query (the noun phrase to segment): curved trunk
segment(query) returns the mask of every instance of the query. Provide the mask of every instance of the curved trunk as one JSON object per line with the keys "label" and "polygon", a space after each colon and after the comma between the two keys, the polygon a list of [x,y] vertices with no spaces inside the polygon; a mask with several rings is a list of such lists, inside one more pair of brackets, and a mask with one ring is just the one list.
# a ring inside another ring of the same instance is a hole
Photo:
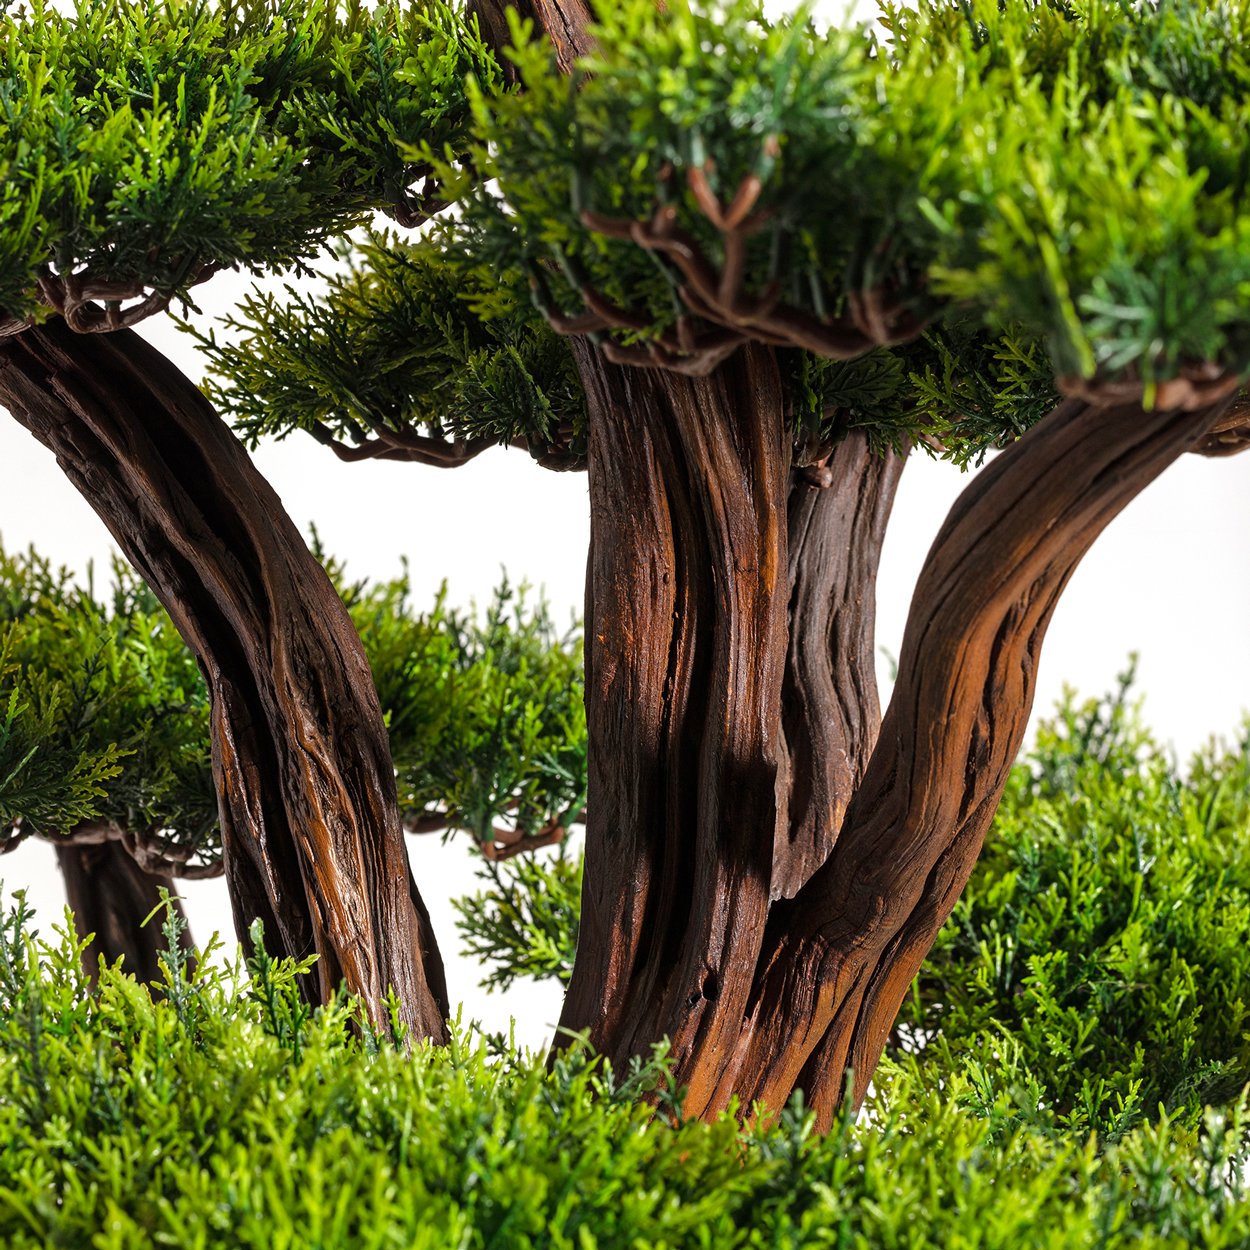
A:
{"label": "curved trunk", "polygon": [[583,343],[575,347],[588,394],[592,535],[587,594],[587,710],[590,741],[587,847],[578,953],[561,1024],[620,1064],[667,1037],[692,1115],[712,1102],[718,1066],[692,1062],[694,1054],[730,1054],[738,1044],[772,899],[794,893],[827,856],[879,725],[873,654],[874,583],[879,549],[903,460],[871,454],[862,436],[851,436],[831,455],[827,489],[790,472],[792,438],[774,355],[765,348],[746,348],[707,379],[612,366]]}
{"label": "curved trunk", "polygon": [[160,599],[201,664],[212,699],[213,764],[220,805],[225,869],[240,937],[256,917],[265,925],[266,944],[276,955],[320,956],[306,992],[323,1000],[342,982],[382,1021],[388,988],[399,995],[403,1018],[418,1036],[445,1037],[445,988],[435,940],[409,877],[386,733],[365,655],[344,607],[269,485],[196,387],[158,352],[131,331],[78,337],[58,319],[0,342],[0,402],[49,449]]}
{"label": "curved trunk", "polygon": [[[94,983],[101,958],[109,965],[122,958],[124,970],[144,982],[159,983],[163,980],[159,956],[167,947],[159,918],[154,917],[146,926],[140,923],[161,904],[160,889],[168,890],[174,911],[185,921],[185,913],[177,897],[173,878],[146,873],[118,841],[111,840],[92,845],[54,845],[79,939],[84,941],[93,934],[82,955],[85,970]],[[194,947],[190,933],[184,926],[179,945],[188,953]]]}
{"label": "curved trunk", "polygon": [[1122,507],[1211,427],[1217,413],[1149,413],[1136,406],[1097,410],[1068,401],[972,481],[937,538],[915,595],[890,711],[880,724],[874,674],[873,607],[878,555],[902,461],[870,454],[861,439],[846,439],[821,474],[790,473],[790,436],[774,359],[765,348],[746,348],[706,379],[611,366],[584,343],[575,347],[588,394],[592,542],[587,594],[587,704],[591,767],[581,936],[562,1024],[620,1065],[666,1038],[688,1115],[712,1114],[737,1099],[779,1108],[801,1087],[827,1124],[854,1068],[854,1098],[861,1098],[908,985],[967,880],[1026,728],[1041,640],[1059,594],[1083,553]]}

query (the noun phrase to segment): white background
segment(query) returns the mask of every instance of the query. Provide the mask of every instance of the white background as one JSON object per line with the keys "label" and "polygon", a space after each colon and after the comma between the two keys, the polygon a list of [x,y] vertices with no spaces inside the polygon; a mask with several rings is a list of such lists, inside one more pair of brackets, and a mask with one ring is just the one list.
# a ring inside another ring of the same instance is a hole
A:
{"label": "white background", "polygon": [[[1138,651],[1148,719],[1183,758],[1213,733],[1230,735],[1250,702],[1250,561],[1250,457],[1225,461],[1185,457],[1113,522],[1075,575],[1054,618],[1040,667],[1035,715],[1049,711],[1065,682],[1092,696],[1109,689],[1130,651]],[[408,555],[418,604],[431,598],[445,577],[455,604],[487,597],[503,569],[544,588],[561,622],[580,614],[588,524],[586,477],[538,470],[523,452],[497,450],[456,471],[373,463],[345,465],[304,435],[260,450],[257,461],[302,529],[315,521],[328,550],[346,560],[354,576],[389,577]],[[52,458],[0,410],[0,534],[10,550],[34,542],[42,553],[81,572],[92,559],[104,574],[112,547],[100,521],[60,474]],[[463,999],[468,1014],[497,1029],[516,1016],[520,1038],[538,1046],[559,1012],[556,988],[525,986],[489,998],[476,987],[476,965],[458,956],[448,898],[474,886],[468,846],[425,838],[410,841],[414,872],[432,913],[448,966],[453,999]],[[956,468],[914,455],[904,476],[883,560],[879,591],[879,643],[897,655],[912,586],[932,536],[966,480]],[[46,925],[58,916],[65,900],[50,847],[30,841],[0,865],[6,890],[28,887]],[[188,883],[187,902],[197,938],[232,929],[223,883]],[[196,379],[203,371],[190,340],[161,319],[141,331]],[[249,285],[234,275],[220,275],[199,294],[207,316],[222,314]]]}

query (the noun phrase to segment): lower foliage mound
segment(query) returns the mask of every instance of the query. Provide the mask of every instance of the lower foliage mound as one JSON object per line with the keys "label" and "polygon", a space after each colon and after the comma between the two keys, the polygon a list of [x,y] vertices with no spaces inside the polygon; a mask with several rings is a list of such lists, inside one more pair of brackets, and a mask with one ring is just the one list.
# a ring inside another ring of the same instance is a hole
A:
{"label": "lower foliage mound", "polygon": [[1246,924],[1250,901],[1250,745],[1206,753],[1183,775],[1142,729],[1126,699],[1127,682],[1113,699],[1063,709],[1015,772],[983,861],[907,1003],[864,1113],[820,1138],[797,1100],[774,1117],[685,1122],[662,1055],[615,1075],[577,1047],[552,1064],[461,1027],[448,1047],[406,1047],[399,1024],[380,1032],[346,996],[312,1013],[295,990],[301,966],[263,954],[230,971],[181,951],[175,914],[167,917],[162,983],[150,988],[111,968],[90,988],[70,926],[41,939],[19,896],[0,928],[0,1246],[126,1250],[159,1246],[329,1250],[660,1247],[995,1248],[1243,1247],[1250,1242],[1250,1111],[1241,1090],[1250,1073],[1245,1024]]}

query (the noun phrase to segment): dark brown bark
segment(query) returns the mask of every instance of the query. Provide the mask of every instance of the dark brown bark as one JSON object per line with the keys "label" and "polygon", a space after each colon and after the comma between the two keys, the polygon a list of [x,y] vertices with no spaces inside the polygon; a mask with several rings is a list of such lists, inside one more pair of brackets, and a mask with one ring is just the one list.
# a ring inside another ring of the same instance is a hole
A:
{"label": "dark brown bark", "polygon": [[906,457],[893,452],[873,453],[864,434],[853,431],[830,455],[818,486],[796,472],[788,501],[789,631],[783,706],[784,735],[789,748],[791,784],[786,835],[778,839],[774,857],[771,892],[774,899],[793,897],[830,854],[851,798],[862,777],[880,727],[880,708],[875,673],[875,591],[881,546]]}
{"label": "dark brown bark", "polygon": [[227,879],[241,936],[255,917],[264,921],[267,947],[279,955],[319,955],[310,996],[324,998],[343,982],[378,1014],[388,987],[399,994],[405,1020],[418,1036],[445,1037],[446,995],[436,944],[408,871],[386,733],[363,649],[339,598],[269,486],[200,392],[172,364],[132,332],[77,337],[59,319],[0,342],[0,402],[49,449],[160,599],[199,660],[212,698],[212,734]]}
{"label": "dark brown bark", "polygon": [[968,877],[1025,731],[1044,629],[1070,573],[1101,530],[1164,467],[1204,437],[1218,413],[1145,413],[1137,403],[1103,410],[1070,400],[972,481],[936,540],[912,608],[894,698],[879,735],[873,668],[873,582],[900,463],[851,438],[836,449],[821,488],[790,472],[790,436],[774,361],[767,348],[746,348],[706,379],[614,367],[580,343],[575,350],[588,395],[592,546],[588,573],[587,705],[591,764],[581,938],[562,1024],[620,1064],[667,1037],[690,1116],[757,1099],[776,1109],[801,1087],[827,1123],[843,1092],[846,1067],[856,1070],[855,1098],[861,1097],[906,990]]}
{"label": "dark brown bark", "polygon": [[[1069,400],[972,480],[940,531],[918,584],[904,639],[898,679],[878,743],[831,856],[796,899],[773,915],[738,1053],[723,1070],[713,1107],[724,1105],[731,1093],[778,1108],[800,1086],[826,1125],[840,1099],[846,1068],[854,1069],[854,1099],[862,1099],[904,995],[971,872],[1022,740],[1034,693],[1036,666],[1047,624],[1071,573],[1102,530],[1139,492],[1210,429],[1219,411],[1145,412],[1137,403],[1101,410]],[[706,1055],[692,1062],[723,1062],[723,1056]]]}
{"label": "dark brown bark", "polygon": [[[159,956],[166,948],[161,916],[154,917],[146,926],[140,923],[161,904],[160,888],[168,890],[175,913],[185,921],[185,914],[176,894],[173,878],[145,873],[118,841],[110,840],[91,845],[79,844],[56,845],[56,853],[80,941],[94,935],[83,954],[83,964],[88,975],[95,980],[101,957],[109,965],[122,958],[124,970],[142,981],[158,983],[163,981]],[[184,927],[179,944],[185,952],[193,949],[190,931]]]}
{"label": "dark brown bark", "polygon": [[786,634],[786,501],[790,455],[780,378],[771,351],[747,347],[708,379],[612,366],[581,342],[575,347],[588,393],[591,544],[587,600],[587,708],[590,745],[587,842],[579,947],[562,1021],[615,1061],[641,1053],[667,1035],[678,1057],[698,1047],[717,1051],[732,1047],[741,1024],[753,967],[766,920],[774,845],[784,816],[785,750],[780,717]]}

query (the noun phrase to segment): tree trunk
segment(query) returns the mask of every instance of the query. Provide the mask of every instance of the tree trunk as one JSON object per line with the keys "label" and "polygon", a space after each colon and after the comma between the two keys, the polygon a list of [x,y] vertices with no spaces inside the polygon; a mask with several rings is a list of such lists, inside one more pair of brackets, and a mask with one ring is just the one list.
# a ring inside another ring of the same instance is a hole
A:
{"label": "tree trunk", "polygon": [[904,994],[968,877],[1025,732],[1042,636],[1064,584],[1095,537],[1132,497],[1209,429],[1217,413],[1149,413],[1136,406],[1099,410],[1068,401],[973,480],[935,541],[910,614],[894,697],[880,732],[873,669],[873,603],[877,561],[900,464],[850,439],[835,451],[824,488],[790,473],[790,437],[775,363],[766,348],[745,348],[707,379],[611,366],[582,343],[575,348],[588,395],[592,541],[587,594],[587,705],[591,764],[581,936],[562,1023],[619,1065],[668,1038],[676,1079],[687,1088],[685,1113],[699,1116],[758,1099],[775,1111],[800,1087],[827,1125],[854,1068],[854,1098],[861,1098]]}
{"label": "tree trunk", "polygon": [[[153,875],[142,870],[120,842],[111,840],[92,845],[56,845],[56,853],[80,941],[93,935],[83,954],[84,968],[94,983],[101,958],[109,965],[123,958],[123,969],[143,982],[159,983],[163,980],[159,955],[167,948],[159,916],[144,926],[139,923],[161,904],[160,888],[168,889],[175,912],[186,921],[172,878]],[[189,929],[183,929],[179,946],[188,953],[194,947]]]}
{"label": "tree trunk", "polygon": [[196,387],[133,331],[77,336],[58,319],[0,342],[0,402],[50,450],[159,598],[200,663],[211,695],[213,761],[220,805],[225,869],[240,937],[256,917],[264,921],[266,946],[277,955],[320,957],[305,992],[322,1001],[344,982],[380,1021],[388,988],[400,997],[403,1018],[418,1036],[445,1037],[446,992],[435,940],[408,870],[385,727],[364,653],[343,605],[267,482]]}

